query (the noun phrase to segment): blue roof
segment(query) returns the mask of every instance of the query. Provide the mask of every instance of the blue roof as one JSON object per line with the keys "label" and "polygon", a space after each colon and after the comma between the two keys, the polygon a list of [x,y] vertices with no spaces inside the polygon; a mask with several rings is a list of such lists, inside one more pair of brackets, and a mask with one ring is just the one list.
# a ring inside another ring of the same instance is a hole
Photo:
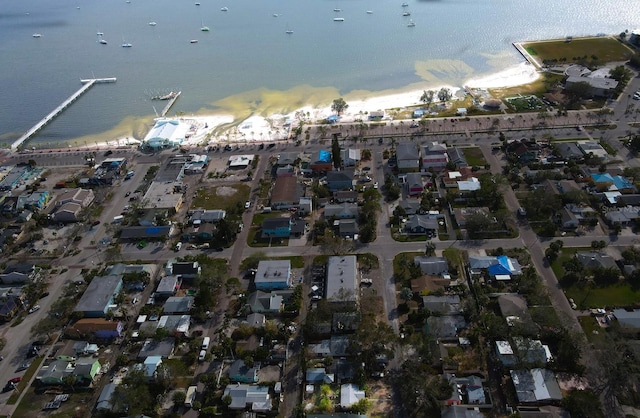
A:
{"label": "blue roof", "polygon": [[591,177],[595,183],[612,183],[618,190],[625,189],[632,189],[633,187],[632,183],[624,177],[620,176],[611,176],[608,172],[603,174],[592,174]]}
{"label": "blue roof", "polygon": [[336,115],[332,115],[327,118],[327,120],[331,122],[335,122],[339,120],[339,117]]}
{"label": "blue roof", "polygon": [[319,160],[325,162],[330,162],[331,160],[331,153],[328,151],[324,150],[320,150],[319,153]]}

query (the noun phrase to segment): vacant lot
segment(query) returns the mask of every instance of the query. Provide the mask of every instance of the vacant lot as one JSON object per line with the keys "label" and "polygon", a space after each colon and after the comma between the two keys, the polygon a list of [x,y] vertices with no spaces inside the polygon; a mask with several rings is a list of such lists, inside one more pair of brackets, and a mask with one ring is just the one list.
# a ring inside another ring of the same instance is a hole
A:
{"label": "vacant lot", "polygon": [[486,165],[487,163],[486,159],[485,159],[481,149],[477,147],[472,147],[468,148],[463,148],[463,152],[469,166],[477,166],[482,167]]}
{"label": "vacant lot", "polygon": [[581,58],[586,57],[591,61],[597,61],[601,63],[610,62],[627,61],[633,54],[633,52],[613,38],[601,37],[597,38],[584,38],[574,39],[569,42],[565,40],[543,41],[539,42],[523,43],[523,47],[540,62],[553,60],[570,62]]}
{"label": "vacant lot", "polygon": [[245,184],[234,184],[230,185],[226,185],[200,189],[196,192],[192,206],[194,208],[209,209],[221,209],[228,210],[236,205],[240,204],[242,209],[244,208],[244,204],[248,199],[250,191],[250,187]]}

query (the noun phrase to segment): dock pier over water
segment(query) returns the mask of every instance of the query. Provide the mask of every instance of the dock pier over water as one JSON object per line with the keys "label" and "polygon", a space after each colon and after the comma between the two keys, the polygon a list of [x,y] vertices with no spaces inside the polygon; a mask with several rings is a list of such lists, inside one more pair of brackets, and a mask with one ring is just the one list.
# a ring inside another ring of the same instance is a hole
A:
{"label": "dock pier over water", "polygon": [[116,82],[117,78],[113,77],[111,78],[105,78],[81,79],[82,87],[79,89],[51,112],[42,119],[15,141],[11,145],[11,150],[15,151],[25,142],[49,123],[95,84],[110,83]]}
{"label": "dock pier over water", "polygon": [[181,91],[176,93],[173,95],[167,104],[163,109],[160,115],[160,117],[165,117],[168,112],[177,100],[181,94]]}

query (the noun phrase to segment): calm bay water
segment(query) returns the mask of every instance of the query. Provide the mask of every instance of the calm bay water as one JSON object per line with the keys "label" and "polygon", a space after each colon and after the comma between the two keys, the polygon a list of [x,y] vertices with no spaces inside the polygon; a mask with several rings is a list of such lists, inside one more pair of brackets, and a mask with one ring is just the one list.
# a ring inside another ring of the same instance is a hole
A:
{"label": "calm bay water", "polygon": [[[80,87],[79,78],[118,77],[117,84],[97,85],[33,139],[31,144],[48,146],[63,141],[89,142],[145,132],[155,105],[159,112],[164,103],[150,101],[152,95],[180,90],[184,93],[170,113],[232,113],[241,116],[288,112],[305,104],[327,104],[338,95],[348,95],[355,90],[374,92],[400,90],[409,86],[462,85],[465,80],[508,67],[523,61],[510,44],[515,41],[603,33],[615,33],[634,28],[640,16],[640,2],[624,0],[408,0],[411,17],[403,17],[402,0],[200,0],[200,7],[192,0],[56,0],[23,0],[19,2],[3,2],[0,12],[0,144],[16,138]],[[102,32],[109,45],[99,45],[96,32]],[[121,48],[122,40],[133,44],[133,48]],[[209,32],[199,31],[202,24],[211,28]],[[333,17],[343,17],[345,22],[334,22]],[[41,39],[32,38],[32,33],[42,33]],[[410,18],[417,26],[407,27]]]}

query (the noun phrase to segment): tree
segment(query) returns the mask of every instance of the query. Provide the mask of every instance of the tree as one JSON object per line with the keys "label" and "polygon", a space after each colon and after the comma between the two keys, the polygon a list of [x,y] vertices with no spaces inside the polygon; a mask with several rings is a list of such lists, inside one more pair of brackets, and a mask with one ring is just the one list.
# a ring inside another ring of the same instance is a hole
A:
{"label": "tree", "polygon": [[427,256],[431,256],[435,255],[435,251],[436,247],[434,243],[431,241],[427,241],[425,247],[425,255]]}
{"label": "tree", "polygon": [[338,140],[336,136],[332,141],[332,159],[334,168],[339,169],[342,165],[342,163],[341,148]]}
{"label": "tree", "polygon": [[438,98],[441,102],[445,102],[451,99],[452,98],[452,94],[450,90],[447,88],[442,87],[438,92]]}
{"label": "tree", "polygon": [[433,101],[435,94],[435,92],[431,90],[424,90],[420,98],[421,103],[422,102],[429,108]]}
{"label": "tree", "polygon": [[403,288],[402,288],[399,294],[400,299],[401,299],[406,302],[412,300],[413,296],[413,291],[409,288],[405,288],[407,287]]}
{"label": "tree", "polygon": [[565,88],[565,91],[568,95],[571,101],[575,103],[587,98],[591,97],[591,85],[586,82],[577,82],[572,84]]}
{"label": "tree", "polygon": [[334,99],[332,104],[331,106],[331,110],[335,112],[338,116],[348,108],[349,106],[342,97],[337,99]]}
{"label": "tree", "polygon": [[590,390],[579,390],[575,389],[562,399],[562,405],[570,414],[572,418],[604,418],[602,411],[602,406],[597,394]]}
{"label": "tree", "polygon": [[181,406],[185,402],[186,398],[186,393],[182,391],[177,391],[173,393],[172,400],[173,402],[175,407]]}

